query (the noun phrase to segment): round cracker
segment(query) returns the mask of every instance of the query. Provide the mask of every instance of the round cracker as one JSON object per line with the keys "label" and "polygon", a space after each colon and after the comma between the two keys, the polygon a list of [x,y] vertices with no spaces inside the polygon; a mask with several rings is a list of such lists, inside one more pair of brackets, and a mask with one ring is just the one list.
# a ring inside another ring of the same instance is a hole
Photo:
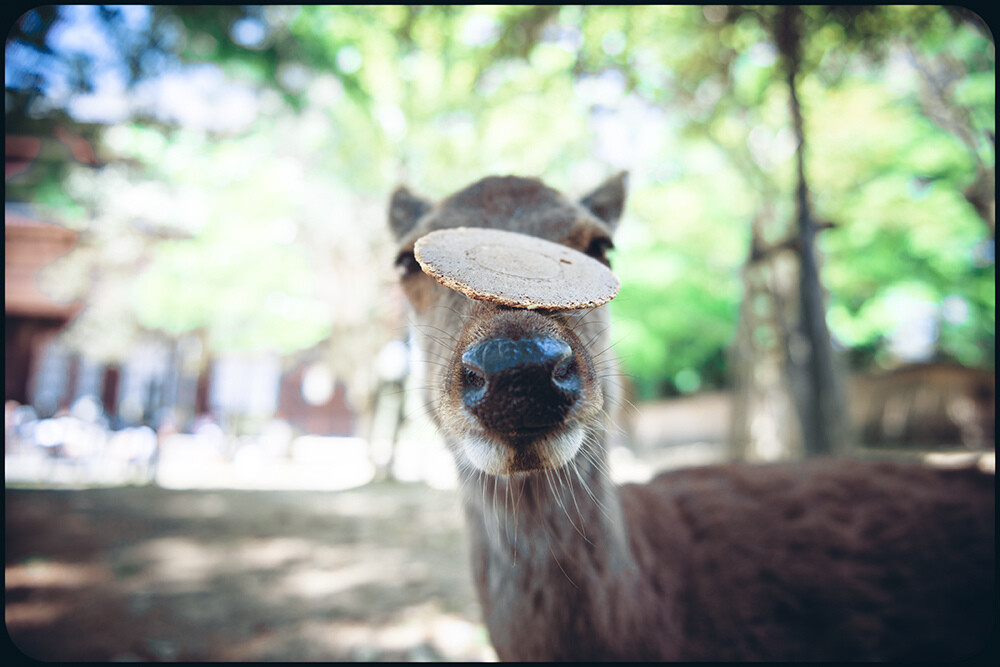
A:
{"label": "round cracker", "polygon": [[416,241],[414,254],[423,271],[443,285],[475,299],[523,309],[571,310],[596,307],[610,301],[619,291],[620,281],[604,264],[576,250],[557,243],[520,233],[492,229],[459,227],[431,232]]}

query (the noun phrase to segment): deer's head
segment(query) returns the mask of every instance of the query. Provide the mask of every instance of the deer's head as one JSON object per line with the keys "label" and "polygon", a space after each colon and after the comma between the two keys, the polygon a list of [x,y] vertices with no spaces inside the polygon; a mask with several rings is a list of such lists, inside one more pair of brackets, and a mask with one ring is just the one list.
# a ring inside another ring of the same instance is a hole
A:
{"label": "deer's head", "polygon": [[570,200],[538,180],[510,176],[485,178],[435,204],[399,187],[392,196],[389,224],[399,244],[396,262],[402,286],[413,309],[415,338],[427,364],[426,399],[433,416],[459,461],[487,474],[505,475],[559,468],[579,454],[582,444],[601,426],[604,404],[617,389],[607,370],[614,362],[609,349],[607,307],[565,311],[516,308],[475,300],[442,285],[421,270],[413,251],[417,240],[433,231],[461,227],[483,227],[517,232],[563,244],[609,265],[606,253],[612,246],[612,236],[624,204],[625,174],[613,178],[579,201]]}

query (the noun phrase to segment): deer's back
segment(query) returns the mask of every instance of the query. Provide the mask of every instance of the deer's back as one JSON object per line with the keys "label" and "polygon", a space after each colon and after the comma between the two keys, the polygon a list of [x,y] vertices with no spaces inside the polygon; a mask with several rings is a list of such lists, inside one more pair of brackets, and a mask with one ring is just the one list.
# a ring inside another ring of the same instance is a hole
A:
{"label": "deer's back", "polygon": [[[683,645],[662,648],[684,659],[777,659],[954,658],[977,653],[992,634],[994,614],[994,477],[973,469],[941,470],[917,465],[817,460],[806,464],[755,466],[733,464],[666,473],[648,485],[623,487],[622,499],[630,540],[646,590],[636,593],[656,607],[651,616]],[[669,605],[657,604],[657,592],[668,591]]]}

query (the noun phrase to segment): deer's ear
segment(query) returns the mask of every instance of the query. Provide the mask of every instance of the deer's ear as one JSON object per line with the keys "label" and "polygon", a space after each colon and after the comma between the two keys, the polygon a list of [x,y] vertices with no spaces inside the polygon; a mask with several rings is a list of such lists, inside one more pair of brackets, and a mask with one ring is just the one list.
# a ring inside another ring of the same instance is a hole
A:
{"label": "deer's ear", "polygon": [[580,200],[580,204],[589,210],[606,223],[614,230],[622,214],[626,192],[628,173],[623,171],[610,178],[592,192]]}
{"label": "deer's ear", "polygon": [[396,239],[399,240],[409,232],[420,218],[432,208],[432,203],[414,194],[404,186],[399,186],[392,193],[389,210],[389,226]]}

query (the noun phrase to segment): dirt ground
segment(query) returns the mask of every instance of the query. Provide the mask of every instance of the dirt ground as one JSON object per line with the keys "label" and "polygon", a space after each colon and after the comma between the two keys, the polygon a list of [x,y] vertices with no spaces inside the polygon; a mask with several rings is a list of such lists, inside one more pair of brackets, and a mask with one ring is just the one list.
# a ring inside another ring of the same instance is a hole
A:
{"label": "dirt ground", "polygon": [[[243,460],[244,467],[196,457],[189,447],[162,451],[155,485],[124,485],[104,473],[87,478],[82,470],[19,452],[5,457],[5,619],[10,640],[26,657],[57,661],[496,661],[483,624],[473,586],[459,493],[439,477],[447,451],[422,446],[397,450],[397,469],[410,468],[412,482],[369,482],[372,468],[365,452],[346,441],[336,443],[336,457],[318,458],[316,450],[293,466],[264,459]],[[708,463],[719,458],[722,450],[697,444],[631,452],[620,447],[611,452],[611,472],[620,481],[643,481],[655,470]],[[648,438],[654,444],[660,431],[653,430]]]}
{"label": "dirt ground", "polygon": [[457,494],[416,484],[382,482],[340,492],[196,490],[168,490],[152,486],[73,490],[5,489],[6,627],[15,647],[31,658],[60,661],[245,661],[496,660],[480,622]]}
{"label": "dirt ground", "polygon": [[[64,480],[43,489],[27,481],[41,469],[32,458],[5,457],[5,618],[9,639],[24,656],[47,661],[496,661],[484,627],[472,583],[459,491],[420,482],[370,482],[370,464],[361,450],[348,457],[349,443],[341,443],[334,459],[306,459],[291,467],[255,458],[242,469],[213,470],[210,460],[162,456],[157,484],[66,489]],[[642,413],[634,429],[644,448],[614,448],[610,455],[612,477],[620,481],[644,481],[655,471],[722,461],[726,450],[717,442],[726,422],[720,400]],[[397,452],[414,470],[443,467],[432,449]],[[344,482],[327,490],[292,487],[239,486],[247,482],[327,481]],[[933,463],[945,465],[968,463],[969,452],[944,452]],[[693,444],[679,444],[669,439],[692,413],[698,416],[683,433]],[[295,488],[299,490],[241,490],[237,489]]]}

